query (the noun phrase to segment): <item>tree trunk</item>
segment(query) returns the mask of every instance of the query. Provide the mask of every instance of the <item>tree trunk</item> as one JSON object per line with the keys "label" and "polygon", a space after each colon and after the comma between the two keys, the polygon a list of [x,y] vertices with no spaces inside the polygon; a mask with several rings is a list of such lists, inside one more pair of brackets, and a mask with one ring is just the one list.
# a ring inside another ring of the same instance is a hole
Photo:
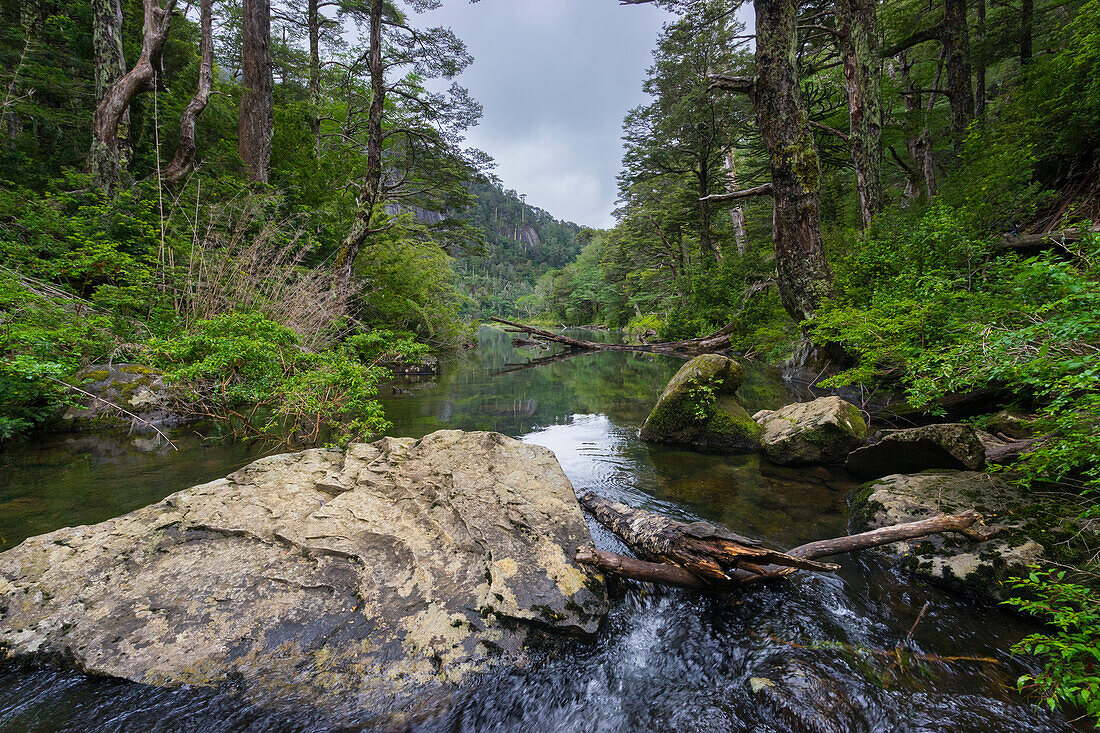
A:
{"label": "tree trunk", "polygon": [[242,96],[240,104],[238,127],[238,151],[249,178],[256,182],[267,183],[269,179],[271,150],[274,119],[273,96],[274,84],[270,45],[270,0],[242,0]]}
{"label": "tree trunk", "polygon": [[[744,255],[747,251],[747,238],[743,206],[738,202],[730,210],[730,216],[733,227],[736,246],[739,254]],[[729,172],[730,190],[734,191],[738,190],[735,153],[731,148],[726,154],[726,158]]]}
{"label": "tree trunk", "polygon": [[985,539],[987,534],[973,527],[983,517],[973,510],[956,515],[942,515],[929,519],[882,528],[859,534],[807,543],[787,552],[765,549],[756,541],[741,537],[724,528],[705,522],[682,523],[648,511],[636,509],[588,493],[578,500],[599,522],[621,539],[643,560],[637,560],[605,551],[588,549],[577,552],[576,561],[609,574],[632,579],[692,588],[722,591],[763,579],[785,577],[802,569],[829,571],[837,569],[838,565],[816,562],[821,558],[949,531],[962,533],[975,540]]}
{"label": "tree trunk", "polygon": [[141,93],[154,88],[161,65],[161,55],[169,32],[171,15],[177,0],[168,0],[166,8],[161,9],[158,0],[143,0],[144,16],[142,51],[134,67],[120,78],[107,92],[97,107],[93,119],[93,140],[90,158],[93,178],[100,187],[113,191],[121,180],[121,170],[118,139],[119,126],[132,101]]}
{"label": "tree trunk", "polygon": [[[113,86],[126,72],[122,38],[123,14],[119,0],[92,0],[91,6],[93,21],[93,46],[95,58],[94,82],[97,105],[102,101]],[[126,168],[130,157],[129,144],[129,111],[128,106],[119,121],[116,133],[117,140],[115,144],[118,153],[120,170]]]}
{"label": "tree trunk", "polygon": [[820,303],[832,293],[833,275],[824,255],[820,226],[820,169],[817,149],[802,100],[797,70],[796,4],[794,0],[755,0],[756,18],[756,67],[752,95],[758,126],[768,153],[773,197],[773,234],[780,298],[786,310],[796,322],[811,321]]}
{"label": "tree trunk", "polygon": [[864,228],[884,206],[881,176],[882,160],[881,131],[882,123],[881,100],[881,50],[875,0],[837,0],[836,5],[845,80],[850,117],[849,139],[856,176],[861,218]]}
{"label": "tree trunk", "polygon": [[320,11],[320,0],[308,0],[307,9],[307,20],[309,43],[309,78],[310,114],[309,123],[311,134],[314,138],[315,158],[320,159],[321,147],[321,134],[320,111],[321,102],[320,83],[321,64],[320,59],[320,34],[322,18]]}
{"label": "tree trunk", "polygon": [[975,113],[980,122],[984,118],[986,103],[986,65],[987,53],[985,45],[986,41],[986,0],[977,0],[976,8],[977,16],[976,40],[979,48],[976,59],[977,66],[976,75]]}
{"label": "tree trunk", "polygon": [[1021,67],[1031,62],[1032,54],[1033,22],[1034,6],[1033,0],[1022,0],[1020,42],[1019,55]]}
{"label": "tree trunk", "polygon": [[386,91],[382,53],[382,28],[383,0],[371,0],[369,19],[369,68],[371,80],[372,97],[368,115],[367,163],[365,179],[360,189],[357,213],[349,233],[342,245],[335,262],[337,283],[346,288],[352,279],[355,260],[366,238],[370,235],[374,208],[381,201],[383,137],[382,125],[385,105]]}
{"label": "tree trunk", "polygon": [[971,63],[966,0],[945,0],[945,13],[942,37],[942,41],[947,73],[947,89],[951,110],[951,127],[956,151],[958,151],[967,133],[967,128],[974,115],[974,99],[971,83]]}
{"label": "tree trunk", "polygon": [[713,235],[711,224],[711,214],[710,203],[705,199],[709,192],[709,172],[705,160],[700,168],[699,183],[699,194],[697,203],[699,216],[699,231],[701,250],[705,253],[709,252],[717,263],[722,261],[722,252]]}
{"label": "tree trunk", "polygon": [[214,52],[212,29],[212,8],[213,0],[202,0],[200,24],[201,28],[200,55],[200,65],[196,93],[184,110],[181,116],[179,140],[175,154],[164,173],[165,180],[173,184],[181,182],[193,169],[196,146],[195,132],[197,119],[207,105],[212,89]]}

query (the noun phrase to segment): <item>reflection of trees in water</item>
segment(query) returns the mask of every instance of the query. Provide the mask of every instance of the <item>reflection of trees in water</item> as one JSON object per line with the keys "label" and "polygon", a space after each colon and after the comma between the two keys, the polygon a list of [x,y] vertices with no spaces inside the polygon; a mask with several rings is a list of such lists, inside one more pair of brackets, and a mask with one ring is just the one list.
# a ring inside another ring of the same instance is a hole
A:
{"label": "reflection of trees in water", "polygon": [[[437,429],[494,430],[512,435],[523,435],[540,426],[569,423],[575,414],[605,414],[617,425],[634,428],[641,425],[666,383],[683,362],[673,357],[633,352],[602,352],[567,355],[558,347],[549,354],[512,347],[510,335],[496,329],[482,328],[479,350],[461,353],[443,365],[442,374],[430,384],[406,384],[415,396],[383,397],[388,417],[394,424],[393,433],[419,436]],[[749,409],[774,408],[787,401],[785,388],[776,371],[751,366],[746,371],[745,400]],[[527,361],[550,359],[528,369]],[[608,339],[615,335],[599,334]]]}

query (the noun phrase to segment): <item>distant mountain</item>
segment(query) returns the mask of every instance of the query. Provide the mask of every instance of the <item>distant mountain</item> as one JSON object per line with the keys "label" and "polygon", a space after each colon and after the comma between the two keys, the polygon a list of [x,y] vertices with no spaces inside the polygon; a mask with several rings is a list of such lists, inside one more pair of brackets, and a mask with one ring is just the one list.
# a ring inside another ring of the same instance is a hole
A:
{"label": "distant mountain", "polygon": [[477,201],[463,216],[473,225],[485,233],[487,245],[483,255],[458,255],[454,264],[461,288],[470,299],[465,308],[469,315],[476,317],[491,315],[507,316],[520,314],[516,305],[518,299],[533,292],[537,282],[547,271],[565,266],[576,258],[581,248],[577,235],[584,228],[574,223],[559,220],[545,210],[525,203],[516,192],[489,184],[470,184]]}

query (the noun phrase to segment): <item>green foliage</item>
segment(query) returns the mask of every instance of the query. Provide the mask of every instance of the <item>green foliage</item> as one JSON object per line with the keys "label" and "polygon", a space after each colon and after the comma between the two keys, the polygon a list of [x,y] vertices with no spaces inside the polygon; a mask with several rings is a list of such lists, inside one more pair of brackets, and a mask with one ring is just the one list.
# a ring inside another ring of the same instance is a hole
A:
{"label": "green foliage", "polygon": [[1044,663],[1044,671],[1037,675],[1025,674],[1018,679],[1021,691],[1036,691],[1051,709],[1065,705],[1078,708],[1100,728],[1100,597],[1094,589],[1065,581],[1066,571],[1052,572],[1036,571],[1012,583],[1024,596],[1008,599],[1006,603],[1043,619],[1058,631],[1031,634],[1013,646],[1013,653],[1034,655]]}
{"label": "green foliage", "polygon": [[[199,415],[240,422],[238,428],[250,431],[259,405],[271,411],[258,428],[260,435],[283,438],[290,432],[311,444],[326,434],[333,441],[342,444],[381,433],[389,425],[376,398],[378,383],[391,375],[380,361],[425,353],[425,347],[387,330],[355,335],[318,354],[302,350],[295,332],[256,313],[228,313],[197,322],[192,330],[173,338],[151,340],[150,345],[152,363],[166,370],[167,379],[184,387],[181,407]],[[242,405],[252,408],[249,416],[236,412]]]}

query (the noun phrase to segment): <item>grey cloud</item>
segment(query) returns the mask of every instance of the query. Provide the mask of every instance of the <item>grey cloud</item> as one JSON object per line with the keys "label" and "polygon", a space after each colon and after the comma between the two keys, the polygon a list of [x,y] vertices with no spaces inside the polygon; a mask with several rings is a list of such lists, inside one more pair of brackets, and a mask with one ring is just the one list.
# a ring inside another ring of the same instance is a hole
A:
{"label": "grey cloud", "polygon": [[621,6],[614,0],[483,0],[476,4],[450,0],[443,7],[416,18],[417,24],[450,26],[465,41],[476,62],[458,79],[485,108],[482,123],[468,134],[469,143],[490,153],[497,161],[496,173],[507,187],[528,194],[528,202],[541,207],[560,218],[591,226],[611,226],[621,154],[621,121],[628,109],[645,101],[641,86],[661,24],[671,16],[649,5]]}

